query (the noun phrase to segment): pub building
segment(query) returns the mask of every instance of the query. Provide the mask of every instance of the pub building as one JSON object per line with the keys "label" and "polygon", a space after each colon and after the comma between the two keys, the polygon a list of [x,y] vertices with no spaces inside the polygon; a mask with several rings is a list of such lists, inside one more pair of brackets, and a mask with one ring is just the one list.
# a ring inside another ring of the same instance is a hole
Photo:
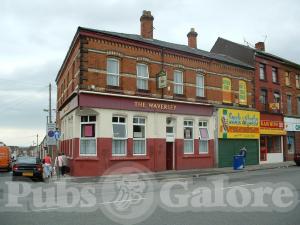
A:
{"label": "pub building", "polygon": [[[216,139],[217,115],[216,107],[226,106],[241,111],[253,110],[253,72],[254,68],[233,58],[197,49],[197,34],[193,28],[188,34],[188,45],[180,45],[162,41],[153,38],[153,17],[150,11],[144,11],[140,19],[141,25],[141,35],[111,32],[79,27],[76,33],[63,63],[56,78],[57,88],[57,107],[59,111],[57,122],[62,134],[60,142],[60,150],[64,152],[69,159],[70,170],[72,176],[94,176],[101,175],[112,166],[122,162],[136,162],[153,171],[196,169],[216,167]],[[232,102],[224,101],[223,95]]]}

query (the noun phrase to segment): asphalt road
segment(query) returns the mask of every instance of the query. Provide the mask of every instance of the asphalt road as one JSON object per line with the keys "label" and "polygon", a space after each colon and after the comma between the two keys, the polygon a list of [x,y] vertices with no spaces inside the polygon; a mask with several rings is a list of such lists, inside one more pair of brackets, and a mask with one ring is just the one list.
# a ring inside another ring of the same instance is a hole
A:
{"label": "asphalt road", "polygon": [[135,180],[116,183],[108,180],[99,180],[99,182],[73,183],[63,180],[46,183],[35,182],[26,179],[21,182],[11,182],[11,173],[0,172],[0,224],[6,225],[17,224],[45,225],[50,224],[77,225],[81,224],[88,225],[132,224],[179,225],[207,224],[212,225],[242,225],[295,225],[300,224],[300,206],[299,202],[300,178],[300,167],[285,168],[236,173],[223,176],[202,176],[197,178],[177,179],[159,181],[149,180]]}

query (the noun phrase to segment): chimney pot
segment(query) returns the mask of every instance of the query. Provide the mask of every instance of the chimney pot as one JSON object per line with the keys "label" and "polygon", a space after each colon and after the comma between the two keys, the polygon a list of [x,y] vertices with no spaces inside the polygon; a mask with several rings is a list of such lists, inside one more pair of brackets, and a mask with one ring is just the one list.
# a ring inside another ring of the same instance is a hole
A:
{"label": "chimney pot", "polygon": [[188,40],[188,46],[192,48],[197,48],[197,35],[198,35],[194,28],[191,28],[190,32],[187,34]]}
{"label": "chimney pot", "polygon": [[141,28],[141,36],[144,38],[153,39],[153,22],[154,18],[151,14],[151,11],[143,10],[143,13],[141,17],[140,16]]}
{"label": "chimney pot", "polygon": [[255,45],[255,49],[259,50],[260,51],[265,51],[265,46],[264,42],[257,42]]}

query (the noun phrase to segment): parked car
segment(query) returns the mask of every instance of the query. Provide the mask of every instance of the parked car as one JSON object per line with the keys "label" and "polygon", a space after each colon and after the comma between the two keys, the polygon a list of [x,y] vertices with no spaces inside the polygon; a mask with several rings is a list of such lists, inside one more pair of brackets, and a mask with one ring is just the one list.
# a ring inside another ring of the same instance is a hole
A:
{"label": "parked car", "polygon": [[12,174],[12,180],[16,180],[16,178],[21,176],[26,177],[28,177],[40,180],[41,181],[43,181],[43,167],[42,162],[39,158],[33,157],[18,157],[16,161],[14,163],[12,169],[13,173]]}
{"label": "parked car", "polygon": [[300,152],[296,152],[298,153],[295,153],[294,158],[294,160],[297,166],[300,166]]}
{"label": "parked car", "polygon": [[8,171],[11,169],[11,153],[10,148],[2,144],[0,146],[0,169],[4,169]]}

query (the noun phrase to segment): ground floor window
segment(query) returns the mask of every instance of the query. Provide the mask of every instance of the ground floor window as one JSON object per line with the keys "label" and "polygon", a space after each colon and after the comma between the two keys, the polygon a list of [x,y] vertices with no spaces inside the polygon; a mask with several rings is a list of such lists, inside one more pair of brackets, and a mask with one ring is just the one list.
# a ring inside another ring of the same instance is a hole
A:
{"label": "ground floor window", "polygon": [[281,147],[281,136],[267,136],[267,152],[270,153],[280,153],[282,152]]}
{"label": "ground floor window", "polygon": [[199,121],[198,125],[199,127],[199,153],[202,154],[207,154],[208,152],[208,143],[209,135],[207,121]]}
{"label": "ground floor window", "polygon": [[193,121],[187,120],[185,121],[184,122],[184,154],[193,154],[194,152],[194,143],[193,126]]}
{"label": "ground floor window", "polygon": [[133,154],[136,155],[146,155],[146,151],[145,126],[145,118],[141,117],[134,117],[133,120]]}
{"label": "ground floor window", "polygon": [[121,116],[113,116],[112,119],[113,132],[112,151],[112,155],[115,156],[123,156],[127,154],[127,135],[126,122],[126,118]]}
{"label": "ground floor window", "polygon": [[289,154],[293,154],[295,151],[295,138],[293,134],[289,132],[288,131],[287,138],[288,152]]}
{"label": "ground floor window", "polygon": [[80,155],[96,155],[96,136],[95,132],[96,128],[96,116],[81,116],[81,130],[80,149]]}

